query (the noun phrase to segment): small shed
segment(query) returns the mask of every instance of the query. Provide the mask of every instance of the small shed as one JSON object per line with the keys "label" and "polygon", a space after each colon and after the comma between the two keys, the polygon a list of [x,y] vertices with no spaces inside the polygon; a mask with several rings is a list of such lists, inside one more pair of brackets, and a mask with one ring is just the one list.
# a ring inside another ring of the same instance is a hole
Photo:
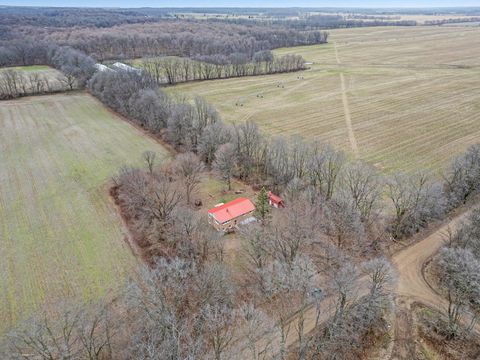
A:
{"label": "small shed", "polygon": [[112,65],[112,66],[119,69],[126,71],[134,72],[139,73],[143,72],[142,71],[141,69],[135,68],[126,64],[119,62],[117,62]]}
{"label": "small shed", "polygon": [[225,204],[221,204],[209,210],[208,211],[208,220],[210,224],[214,226],[217,230],[227,232],[231,231],[240,224],[247,224],[256,220],[253,214],[255,210],[255,206],[248,198],[238,198]]}
{"label": "small shed", "polygon": [[105,71],[115,71],[110,68],[102,64],[98,63],[97,63],[94,65],[97,70],[102,72]]}
{"label": "small shed", "polygon": [[285,206],[284,202],[282,198],[274,194],[270,191],[268,192],[269,204],[272,206],[276,208],[284,208]]}

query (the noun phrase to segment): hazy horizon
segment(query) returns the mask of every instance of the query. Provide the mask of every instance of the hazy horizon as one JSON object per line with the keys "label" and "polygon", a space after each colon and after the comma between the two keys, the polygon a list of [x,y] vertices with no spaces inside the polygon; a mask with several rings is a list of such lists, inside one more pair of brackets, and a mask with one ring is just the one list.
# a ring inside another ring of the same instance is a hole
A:
{"label": "hazy horizon", "polygon": [[405,9],[412,8],[448,8],[471,7],[480,7],[480,0],[466,0],[455,2],[445,0],[433,1],[396,0],[387,2],[374,0],[366,1],[345,0],[335,1],[321,1],[301,0],[297,1],[287,0],[266,0],[259,2],[252,0],[212,0],[208,1],[190,0],[186,0],[181,2],[169,0],[160,2],[156,1],[141,0],[137,2],[132,7],[132,2],[124,0],[70,0],[66,1],[56,0],[47,1],[43,0],[17,0],[13,1],[0,1],[0,6],[21,6],[44,7],[84,7],[135,8],[216,8],[220,7],[229,8],[303,8],[383,8],[387,9],[396,8],[401,8]]}

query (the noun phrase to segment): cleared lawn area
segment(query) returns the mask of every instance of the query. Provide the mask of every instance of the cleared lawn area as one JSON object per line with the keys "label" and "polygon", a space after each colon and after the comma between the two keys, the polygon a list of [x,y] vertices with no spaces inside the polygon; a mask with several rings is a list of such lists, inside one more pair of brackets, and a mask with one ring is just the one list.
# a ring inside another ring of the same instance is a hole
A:
{"label": "cleared lawn area", "polygon": [[232,179],[231,184],[231,190],[229,190],[225,182],[213,174],[210,174],[202,178],[197,196],[202,200],[202,208],[206,211],[219,203],[225,203],[233,200],[239,197],[246,197],[255,202],[256,194],[251,187],[238,181],[239,180]]}
{"label": "cleared lawn area", "polygon": [[125,230],[108,196],[109,181],[122,165],[140,165],[142,153],[147,150],[156,151],[159,156],[169,156],[164,148],[107,110],[99,101],[84,93],[67,94],[40,96],[0,102],[0,333],[27,316],[38,307],[69,297],[89,299],[108,294],[123,285],[126,275],[131,272],[137,261],[125,241]]}
{"label": "cleared lawn area", "polygon": [[[258,194],[249,186],[237,180],[232,179],[231,190],[228,190],[227,184],[215,174],[211,173],[202,178],[196,197],[202,199],[202,206],[200,210],[202,216],[206,219],[208,218],[208,210],[220,203],[225,203],[241,197],[249,198],[254,204]],[[241,251],[244,240],[238,232],[226,234],[221,238],[224,245],[224,250],[225,260],[232,266],[234,275],[240,277],[245,276],[245,258]]]}
{"label": "cleared lawn area", "polygon": [[174,92],[203,95],[216,107],[228,122],[238,122],[250,119],[256,121],[269,135],[296,134],[309,138],[319,138],[354,154],[355,144],[358,148],[358,156],[371,162],[387,172],[398,169],[410,171],[423,167],[436,171],[444,167],[451,157],[464,150],[467,146],[480,140],[480,27],[381,27],[372,28],[331,30],[329,44],[276,50],[278,54],[297,53],[312,63],[307,71],[294,73],[201,82],[178,85],[168,90]]}

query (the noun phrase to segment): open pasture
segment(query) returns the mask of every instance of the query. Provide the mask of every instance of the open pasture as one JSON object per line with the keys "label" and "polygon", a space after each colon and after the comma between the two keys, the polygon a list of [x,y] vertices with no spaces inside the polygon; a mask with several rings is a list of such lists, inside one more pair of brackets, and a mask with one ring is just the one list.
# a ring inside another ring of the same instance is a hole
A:
{"label": "open pasture", "polygon": [[163,147],[108,111],[101,103],[85,93],[72,93],[68,95],[50,95],[0,102],[0,333],[27,316],[36,308],[67,298],[94,299],[100,295],[105,295],[123,285],[126,276],[137,263],[125,240],[125,230],[108,194],[110,178],[124,165],[140,165],[142,153],[147,150],[157,151],[159,158],[168,156]]}
{"label": "open pasture", "polygon": [[290,53],[302,55],[310,65],[307,71],[293,73],[190,83],[169,88],[171,92],[203,95],[217,108],[226,121],[233,122],[253,120],[270,135],[300,135],[307,138],[318,138],[344,149],[351,154],[367,160],[387,172],[394,170],[413,171],[421,167],[436,171],[443,168],[452,157],[480,139],[480,27],[384,27],[380,28],[345,29],[330,31],[329,44],[276,50],[279,55]]}

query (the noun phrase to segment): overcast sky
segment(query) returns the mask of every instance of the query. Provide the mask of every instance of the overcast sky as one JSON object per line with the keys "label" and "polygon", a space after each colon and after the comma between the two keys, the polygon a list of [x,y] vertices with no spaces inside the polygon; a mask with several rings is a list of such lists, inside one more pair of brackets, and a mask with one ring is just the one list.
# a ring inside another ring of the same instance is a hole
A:
{"label": "overcast sky", "polygon": [[161,0],[157,1],[151,0],[140,0],[136,1],[118,0],[11,0],[0,0],[0,5],[23,6],[68,6],[75,7],[79,6],[86,7],[190,7],[294,7],[397,7],[443,7],[466,6],[480,6],[480,0],[460,0],[456,1],[448,0],[439,0],[435,1],[427,0],[395,0],[391,1],[369,0],[360,1],[356,0],[320,1],[306,0],[201,0]]}

